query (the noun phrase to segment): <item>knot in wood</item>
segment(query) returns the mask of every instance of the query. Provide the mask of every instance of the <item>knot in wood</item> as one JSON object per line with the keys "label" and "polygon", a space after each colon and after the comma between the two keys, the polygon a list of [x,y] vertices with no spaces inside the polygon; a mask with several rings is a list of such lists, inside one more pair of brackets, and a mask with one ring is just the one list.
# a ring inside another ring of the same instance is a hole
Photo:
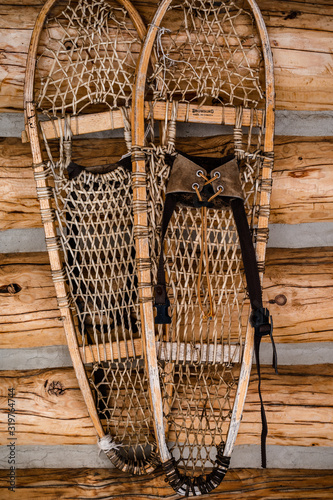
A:
{"label": "knot in wood", "polygon": [[49,385],[47,389],[48,394],[51,395],[59,396],[63,394],[64,394],[65,390],[61,382],[57,381],[52,381]]}
{"label": "knot in wood", "polygon": [[13,295],[19,293],[22,289],[23,288],[19,285],[15,283],[11,283],[11,284],[0,286],[0,293]]}
{"label": "knot in wood", "polygon": [[279,294],[273,299],[269,300],[269,303],[274,304],[276,304],[280,306],[284,306],[287,302],[287,297],[283,294]]}

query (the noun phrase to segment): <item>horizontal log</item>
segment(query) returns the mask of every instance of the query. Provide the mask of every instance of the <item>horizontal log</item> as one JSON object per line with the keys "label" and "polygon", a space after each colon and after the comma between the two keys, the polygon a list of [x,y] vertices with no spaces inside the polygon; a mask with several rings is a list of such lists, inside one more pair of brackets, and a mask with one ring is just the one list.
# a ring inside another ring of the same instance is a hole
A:
{"label": "horizontal log", "polygon": [[[332,3],[299,1],[258,0],[268,30],[274,59],[277,103],[278,109],[299,109],[310,110],[333,109],[333,80],[331,54],[333,47],[332,28],[333,8]],[[0,111],[23,110],[23,88],[27,53],[32,29],[40,7],[29,0],[9,2],[2,0],[0,6],[2,13],[0,24],[0,43],[4,48],[1,55],[1,75],[2,83],[0,95]],[[134,0],[133,4],[137,7],[147,26],[151,21],[158,1],[148,2]],[[326,8],[323,16],[323,4]]]}
{"label": "horizontal log", "polygon": [[[264,304],[269,308],[274,320],[274,335],[277,342],[289,343],[310,342],[328,342],[333,340],[331,319],[333,315],[332,288],[332,274],[333,248],[318,248],[314,249],[268,249],[266,271],[264,281]],[[22,289],[16,294],[0,294],[0,348],[34,347],[52,345],[65,345],[66,341],[56,301],[47,253],[22,253],[18,254],[0,254],[0,287],[15,283]],[[278,295],[284,295],[287,300],[286,305],[270,304]]]}
{"label": "horizontal log", "polygon": [[[22,469],[16,471],[16,483],[15,500],[25,500],[30,497],[39,500],[56,500],[68,498],[80,498],[81,500],[95,498],[108,498],[108,500],[141,500],[156,499],[173,500],[179,498],[165,481],[165,477],[161,471],[151,474],[147,477],[132,477],[114,469]],[[264,498],[267,500],[298,499],[314,500],[327,499],[333,496],[333,477],[331,471],[319,470],[241,469],[230,469],[222,482],[216,490],[209,494],[209,500],[229,500],[234,497],[240,500],[256,500]],[[2,470],[0,474],[0,491],[2,500],[12,500],[13,492],[8,491],[8,471]]]}
{"label": "horizontal log", "polygon": [[332,188],[333,182],[333,139],[329,137],[312,138],[308,137],[275,137],[275,159],[273,175],[273,187],[271,203],[271,214],[270,223],[276,223],[295,224],[299,223],[332,221],[333,207],[333,192]]}
{"label": "horizontal log", "polygon": [[[302,0],[298,2],[290,1],[259,0],[258,4],[261,9],[267,26],[273,54],[276,95],[278,108],[283,109],[305,109],[309,110],[332,109],[332,100],[330,104],[325,94],[330,80],[333,76],[331,70],[331,62],[328,57],[332,46],[332,25],[333,7],[331,1],[321,1],[317,3],[311,3],[306,0]],[[325,15],[321,15],[324,9]]]}
{"label": "horizontal log", "polygon": [[0,344],[2,348],[29,348],[54,345],[66,345],[66,339],[56,299],[55,290],[53,285],[48,257],[48,253],[33,253],[25,254],[0,254],[0,286],[15,284],[19,285],[20,291],[14,294],[6,293],[0,294]]}
{"label": "horizontal log", "polygon": [[23,444],[91,444],[97,442],[97,436],[90,419],[73,369],[58,369],[46,370],[0,372],[1,415],[0,420],[0,443],[4,444],[8,437],[8,421],[6,426],[7,415],[4,410],[8,409],[8,389],[14,389],[10,397],[15,399],[15,437],[17,437],[16,445]]}
{"label": "horizontal log", "polygon": [[[74,372],[72,368],[61,369],[1,372],[0,381],[1,408],[0,421],[0,444],[4,445],[8,443],[7,400],[9,388],[14,390],[17,445],[42,444],[54,445],[61,444],[96,444],[96,435],[88,415]],[[265,402],[267,418],[269,427],[268,444],[287,446],[333,446],[333,424],[331,414],[333,399],[331,384],[333,373],[333,365],[279,367],[279,375],[275,375],[274,370],[266,366],[262,366],[262,394]],[[261,431],[260,405],[258,400],[256,372],[254,368],[252,375],[248,395],[236,444],[259,444]],[[199,406],[206,402],[197,400]]]}
{"label": "horizontal log", "polygon": [[[289,343],[331,341],[333,340],[333,331],[332,327],[333,307],[332,298],[333,294],[332,281],[333,247],[326,248],[282,249],[267,249],[266,270],[264,278],[264,301],[273,316],[274,324],[274,336],[277,342]],[[287,300],[286,305],[270,304],[278,295],[284,295]]]}
{"label": "horizontal log", "polygon": [[[273,190],[271,204],[271,222],[290,224],[329,221],[333,221],[333,195],[331,186],[333,185],[333,138],[289,137],[275,137],[275,162],[273,176]],[[18,138],[0,139],[0,224],[2,229],[18,228],[41,227],[41,221],[34,180],[31,166],[32,162],[29,144],[22,145]],[[100,165],[116,161],[127,151],[123,139],[78,139],[73,145],[73,159],[79,163],[87,166]],[[220,156],[229,152],[230,136],[217,136],[204,138],[182,138],[177,141],[177,147],[185,152],[200,155]]]}

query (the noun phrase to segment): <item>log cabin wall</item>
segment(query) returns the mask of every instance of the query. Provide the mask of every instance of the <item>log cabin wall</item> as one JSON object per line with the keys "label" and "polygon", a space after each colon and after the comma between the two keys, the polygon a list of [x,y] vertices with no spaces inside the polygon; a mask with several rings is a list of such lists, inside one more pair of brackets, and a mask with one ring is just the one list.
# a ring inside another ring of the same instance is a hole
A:
{"label": "log cabin wall", "polygon": [[[277,110],[274,177],[271,220],[264,298],[274,317],[274,328],[279,358],[279,376],[275,375],[270,365],[271,347],[265,342],[262,350],[263,372],[262,389],[269,424],[267,472],[260,469],[260,411],[254,370],[236,447],[226,479],[209,498],[305,498],[333,498],[333,292],[333,0],[294,1],[258,0],[270,35],[275,67]],[[0,96],[0,293],[0,320],[0,469],[1,498],[165,498],[177,498],[158,472],[147,478],[129,478],[114,470],[106,458],[98,455],[95,433],[88,416],[72,367],[58,310],[45,247],[31,165],[30,146],[21,143],[24,72],[28,46],[35,19],[42,5],[43,0],[0,0],[1,79]],[[202,128],[184,125],[179,142],[184,151],[213,153],[222,149],[228,140],[223,128],[211,127],[208,137],[202,138]],[[16,432],[16,493],[9,491],[8,391],[15,388]],[[104,136],[92,143],[80,138],[81,154],[97,162],[119,151],[117,138]],[[157,1],[134,1],[146,24],[152,19]],[[284,306],[273,303],[278,295],[284,295],[288,300]],[[9,292],[4,287],[16,283]]]}

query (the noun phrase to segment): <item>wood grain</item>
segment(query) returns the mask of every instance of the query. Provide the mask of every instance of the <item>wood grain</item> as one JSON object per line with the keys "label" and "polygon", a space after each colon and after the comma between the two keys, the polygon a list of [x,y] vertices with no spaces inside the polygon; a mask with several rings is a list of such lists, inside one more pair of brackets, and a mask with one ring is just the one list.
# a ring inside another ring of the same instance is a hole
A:
{"label": "wood grain", "polygon": [[35,253],[23,254],[0,254],[0,286],[15,283],[21,287],[21,291],[15,295],[5,294],[0,294],[0,342],[1,348],[30,348],[55,345],[67,345],[61,317],[57,304],[55,292],[51,276],[49,261],[47,253]]}
{"label": "wood grain", "polygon": [[[8,484],[8,471],[0,471],[0,492],[2,500],[10,500],[14,497],[18,500],[25,500],[29,498],[44,500],[94,499],[123,500],[152,500],[162,498],[166,500],[175,500],[180,498],[164,480],[164,476],[160,471],[145,477],[132,477],[113,469],[22,469],[17,471],[17,487],[15,494],[7,490]],[[324,470],[294,470],[272,469],[267,470],[257,469],[230,469],[219,487],[210,494],[200,497],[212,500],[274,500],[291,499],[315,500],[328,499],[333,496],[333,478],[332,471]]]}
{"label": "wood grain", "polygon": [[[333,247],[324,248],[286,249],[268,249],[266,263],[266,272],[264,278],[264,302],[273,316],[274,326],[274,336],[277,342],[296,343],[302,342],[333,341],[332,323],[333,311],[333,304],[332,300],[333,294],[332,274],[333,266]],[[283,306],[268,303],[279,294],[284,294],[288,302]]]}
{"label": "wood grain", "polygon": [[[88,415],[74,372],[72,368],[1,372],[0,383],[0,397],[2,411],[0,415],[0,445],[7,444],[8,431],[6,410],[8,406],[7,400],[8,388],[15,388],[17,445],[46,444],[50,445],[67,444],[96,444],[96,434]],[[262,366],[262,391],[269,427],[268,444],[288,446],[333,446],[333,424],[331,410],[333,399],[332,385],[333,365],[279,367],[279,375],[275,375],[274,370],[269,366]],[[257,375],[253,368],[248,395],[236,444],[260,444],[261,423],[257,389]]]}
{"label": "wood grain", "polygon": [[16,371],[0,372],[1,398],[1,421],[0,440],[1,444],[6,444],[6,421],[7,415],[3,410],[8,407],[7,402],[8,388],[13,388],[15,392],[15,400],[17,445],[35,444],[33,445],[44,444],[52,445],[59,444],[95,444],[97,440],[96,432],[88,415],[87,409],[75,375],[74,369],[60,369],[24,371]]}
{"label": "wood grain", "polygon": [[40,227],[42,226],[37,197],[35,182],[33,177],[32,162],[30,147],[23,146],[20,140],[15,138],[10,138],[6,139],[2,138],[0,141],[0,197],[1,201],[0,206],[0,226],[2,230],[13,228]]}
{"label": "wood grain", "polygon": [[[273,190],[271,202],[271,215],[270,222],[292,224],[310,222],[333,221],[333,137],[275,137],[275,162],[273,176]],[[1,138],[0,143],[0,229],[41,227],[41,222],[33,174],[31,166],[32,162],[29,144],[22,145],[18,138]],[[78,139],[74,146],[74,159],[80,164],[88,166],[104,164],[116,161],[127,150],[122,139],[96,139],[92,140]],[[216,136],[205,138],[184,138],[177,141],[177,148],[192,154],[217,156],[224,154],[228,151],[230,136]]]}
{"label": "wood grain", "polygon": [[[297,1],[259,0],[258,3],[266,23],[271,44],[275,68],[277,109],[295,109],[314,110],[333,109],[333,77],[331,53],[333,49],[333,3],[322,0],[318,2]],[[30,0],[15,1],[1,0],[0,43],[4,48],[1,54],[1,69],[0,76],[2,83],[0,94],[0,111],[22,111],[23,101],[23,90],[25,66],[28,46],[34,22],[44,1],[34,2]],[[142,16],[146,25],[151,22],[158,0],[150,1],[134,0],[133,4]]]}
{"label": "wood grain", "polygon": [[276,223],[295,224],[309,222],[317,222],[332,221],[333,207],[333,141],[332,137],[275,137],[275,161],[273,175],[273,188],[271,202],[271,214],[270,223]]}
{"label": "wood grain", "polygon": [[[315,248],[311,249],[268,249],[266,271],[264,279],[264,304],[268,307],[274,319],[274,337],[277,342],[291,343],[308,342],[328,342],[333,340],[332,324],[333,310],[333,286],[332,282],[333,248]],[[0,348],[30,348],[51,345],[66,345],[66,341],[59,310],[58,311],[47,253],[21,253],[9,255],[5,254],[0,255],[0,286],[16,283],[23,289],[15,295],[0,294]],[[283,306],[268,303],[280,294],[286,295],[287,303]]]}

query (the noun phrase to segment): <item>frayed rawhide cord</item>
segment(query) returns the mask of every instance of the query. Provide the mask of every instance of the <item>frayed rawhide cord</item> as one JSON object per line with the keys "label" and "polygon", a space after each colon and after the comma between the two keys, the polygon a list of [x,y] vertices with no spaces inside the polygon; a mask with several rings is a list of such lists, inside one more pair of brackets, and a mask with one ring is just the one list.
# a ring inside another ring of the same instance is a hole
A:
{"label": "frayed rawhide cord", "polygon": [[124,472],[127,472],[131,474],[140,475],[148,473],[153,471],[159,464],[159,459],[155,449],[150,451],[149,459],[148,461],[146,456],[141,459],[134,460],[128,460],[121,456],[121,452],[120,452],[122,445],[116,443],[110,435],[111,434],[107,434],[99,440],[98,445],[100,449],[108,456],[111,461],[116,467]]}
{"label": "frayed rawhide cord", "polygon": [[[205,320],[209,319],[211,320],[215,315],[213,304],[214,303],[210,277],[208,253],[207,230],[207,206],[201,206],[201,219],[202,223],[201,234],[201,248],[197,286],[197,290],[199,306],[203,314]],[[201,281],[202,277],[203,261],[205,255],[205,265],[207,286],[209,301],[209,312],[205,313],[202,303],[200,291]],[[204,187],[210,184],[219,177],[217,171],[213,178],[209,179],[204,175],[203,171],[198,170],[197,175],[201,177],[205,180]],[[199,201],[202,202],[202,198],[199,191],[199,185],[195,182],[192,186],[196,193]],[[218,186],[218,191],[208,199],[208,203],[212,200],[223,192],[223,186]]]}

